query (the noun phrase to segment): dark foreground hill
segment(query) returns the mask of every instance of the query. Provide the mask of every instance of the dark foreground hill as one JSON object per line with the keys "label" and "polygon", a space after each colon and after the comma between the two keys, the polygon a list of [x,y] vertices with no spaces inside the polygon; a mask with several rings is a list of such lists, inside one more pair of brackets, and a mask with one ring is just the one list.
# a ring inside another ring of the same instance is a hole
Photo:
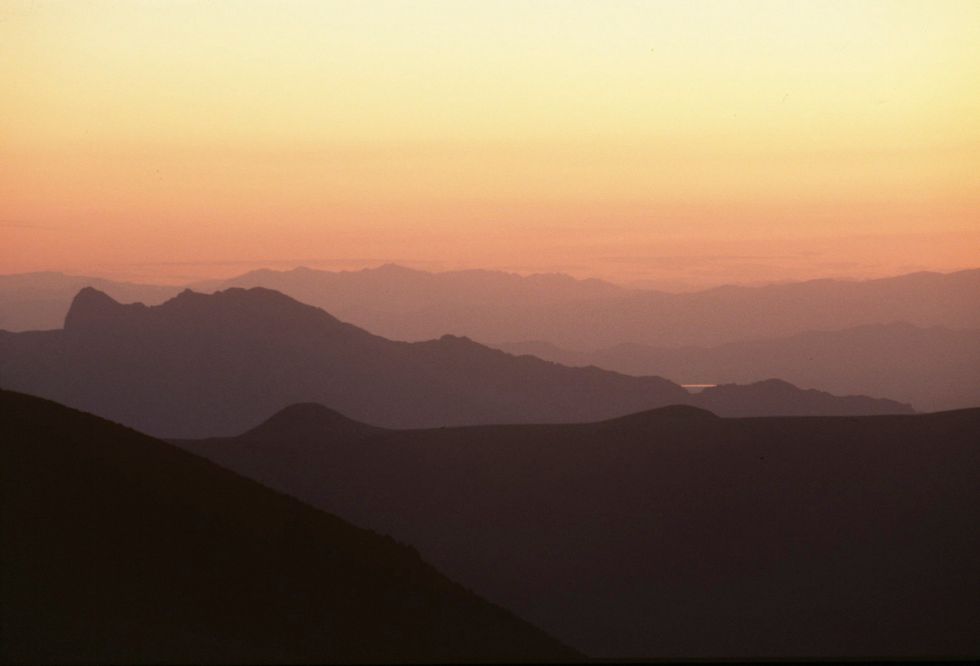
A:
{"label": "dark foreground hill", "polygon": [[671,658],[694,657],[951,657],[980,653],[980,409],[909,416],[726,419],[689,406],[676,406],[597,423],[565,425],[521,425],[394,431],[360,425],[318,405],[297,405],[241,437],[178,443],[226,466],[354,521],[407,541],[450,576],[588,654],[607,657]]}
{"label": "dark foreground hill", "polygon": [[533,660],[567,659],[576,656],[538,630],[453,583],[419,558],[414,550],[267,489],[156,439],[44,400],[4,391],[0,392],[0,472],[2,500],[0,523],[0,662],[247,663]]}
{"label": "dark foreground hill", "polygon": [[[393,428],[496,423],[592,421],[694,399],[679,385],[657,376],[633,377],[595,368],[570,368],[529,356],[516,357],[453,335],[418,343],[397,342],[378,337],[279,293],[263,289],[230,289],[210,296],[187,291],[160,306],[122,305],[92,288],[78,293],[61,331],[0,333],[0,383],[7,388],[42,396],[103,416],[157,436],[192,437],[235,434],[254,424],[256,417],[298,402],[326,403],[357,419]],[[909,406],[887,400],[838,398],[806,394],[787,384],[779,385],[771,411],[765,399],[752,401],[750,414],[843,413],[893,413],[912,410]],[[745,404],[739,387],[727,387],[713,407],[729,415]]]}

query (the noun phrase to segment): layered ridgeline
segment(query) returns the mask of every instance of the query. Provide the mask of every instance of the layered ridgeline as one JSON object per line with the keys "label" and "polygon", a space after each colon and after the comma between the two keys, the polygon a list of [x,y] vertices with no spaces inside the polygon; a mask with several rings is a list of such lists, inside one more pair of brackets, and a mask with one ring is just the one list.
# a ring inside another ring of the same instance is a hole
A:
{"label": "layered ridgeline", "polygon": [[673,348],[634,344],[623,344],[595,351],[568,350],[543,341],[492,345],[513,354],[527,354],[571,366],[595,366],[627,374],[640,375],[659,373],[681,383],[750,383],[776,376],[797,385],[816,388],[834,393],[853,393],[885,396],[912,404],[917,410],[934,411],[980,406],[980,330],[953,330],[941,327],[918,327],[904,322],[863,326],[837,331],[814,331],[781,338],[731,343],[713,347],[688,346]]}
{"label": "layered ridgeline", "polygon": [[[513,354],[527,353],[570,366],[592,365],[625,374],[665,376],[679,383],[750,383],[777,377],[797,385],[842,395],[886,396],[927,412],[980,405],[980,270],[946,274],[920,273],[885,279],[853,282],[825,280],[760,287],[724,287],[679,295],[625,288],[597,280],[578,280],[562,274],[517,275],[496,271],[473,270],[432,273],[388,264],[372,269],[333,272],[301,268],[286,271],[258,270],[230,279],[199,283],[194,289],[205,292],[234,287],[274,289],[388,338],[414,340],[450,334],[467,336]],[[81,287],[91,285],[118,301],[157,304],[179,293],[177,288],[126,283],[54,273],[0,276],[0,330],[60,329],[73,298]]]}
{"label": "layered ridgeline", "polygon": [[[212,292],[234,287],[274,289],[393,340],[425,340],[448,333],[494,343],[540,339],[567,349],[599,349],[627,343],[674,347],[684,345],[711,346],[753,339],[782,337],[813,330],[829,330],[901,322],[921,327],[939,326],[954,329],[980,329],[980,269],[945,274],[919,273],[866,281],[819,280],[758,287],[729,286],[678,294],[626,288],[598,280],[578,280],[562,274],[517,275],[496,271],[473,270],[432,273],[388,264],[374,269],[336,272],[299,268],[287,271],[258,270],[227,280],[215,280],[192,285],[195,291]],[[60,326],[75,293],[84,286],[93,286],[124,302],[158,303],[175,294],[175,288],[137,285],[52,273],[0,276],[0,330],[54,329]]]}
{"label": "layered ridgeline", "polygon": [[943,274],[926,272],[866,281],[820,280],[755,287],[727,286],[688,293],[672,293],[624,288],[595,280],[577,280],[565,275],[534,275],[525,277],[492,271],[425,272],[389,265],[361,271],[333,272],[301,268],[290,271],[259,270],[228,280],[203,283],[193,288],[208,292],[231,287],[263,287],[278,290],[303,302],[323,308],[343,319],[394,340],[423,340],[449,333],[485,342],[540,340],[572,349],[597,349],[628,343],[675,347],[683,345],[711,346],[746,340],[788,336],[812,330],[834,330],[866,325],[903,322],[922,327],[941,326],[954,329],[980,329],[980,269]]}
{"label": "layered ridgeline", "polygon": [[[256,286],[277,290],[301,301],[328,310],[346,320],[370,327],[374,314],[403,316],[407,327],[417,327],[419,318],[431,313],[433,329],[439,332],[425,337],[434,337],[454,330],[460,319],[450,314],[458,309],[471,314],[500,313],[503,309],[545,307],[562,303],[617,297],[630,293],[627,289],[596,279],[578,280],[562,274],[541,274],[524,277],[499,271],[473,270],[433,273],[388,264],[371,269],[334,272],[300,268],[288,271],[257,270],[227,280],[210,280],[189,285],[193,290],[208,293],[234,287],[251,288]],[[160,303],[183,290],[178,287],[138,284],[53,272],[0,275],[0,329],[11,331],[56,329],[61,327],[72,300],[80,289],[89,286],[99,289],[121,302]]]}
{"label": "layered ridgeline", "polygon": [[295,405],[238,438],[176,442],[223,465],[352,520],[411,543],[446,574],[591,656],[653,658],[942,657],[980,655],[980,463],[980,409],[922,415],[847,417],[726,419],[692,407],[670,407],[591,424],[493,426],[397,431],[360,424],[320,405]]}
{"label": "layered ridgeline", "polygon": [[488,423],[577,422],[607,418],[654,407],[680,403],[702,404],[722,415],[901,413],[912,409],[894,401],[857,396],[841,398],[775,381],[752,387],[729,386],[695,397],[673,382],[655,376],[633,377],[595,368],[570,368],[527,356],[516,357],[453,335],[418,343],[396,342],[381,338],[274,291],[230,289],[210,296],[186,291],[160,306],[122,305],[92,288],[79,292],[67,316],[64,330],[0,334],[0,385],[56,400],[159,436],[189,437],[232,434],[254,425],[259,417],[299,401],[330,404],[357,419],[392,427],[422,427]]}
{"label": "layered ridgeline", "polygon": [[40,399],[0,390],[0,543],[0,617],[3,629],[0,658],[3,663],[234,663],[502,661],[563,660],[576,654],[502,608],[489,604],[435,571],[414,550],[270,490],[172,446],[111,423]]}
{"label": "layered ridgeline", "polygon": [[120,302],[142,302],[148,304],[158,304],[176,295],[181,289],[177,287],[114,281],[95,277],[71,275],[58,272],[36,272],[19,274],[0,275],[0,330],[14,331],[58,329],[62,327],[66,314],[73,299],[80,289],[87,287],[97,288]]}

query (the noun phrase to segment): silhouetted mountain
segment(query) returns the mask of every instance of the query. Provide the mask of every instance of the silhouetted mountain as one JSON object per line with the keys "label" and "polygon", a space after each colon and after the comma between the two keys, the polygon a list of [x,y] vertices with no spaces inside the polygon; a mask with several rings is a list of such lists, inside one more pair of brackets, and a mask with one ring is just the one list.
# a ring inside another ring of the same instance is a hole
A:
{"label": "silhouetted mountain", "polygon": [[95,290],[85,288],[75,298],[63,331],[8,334],[0,340],[0,380],[3,386],[54,399],[153,434],[192,436],[235,433],[253,423],[256,414],[269,413],[296,402],[329,403],[361,420],[402,427],[497,422],[557,421],[600,418],[685,399],[686,391],[665,379],[628,377],[597,369],[571,369],[533,358],[517,358],[455,336],[415,344],[387,341],[268,289],[232,289],[209,296],[188,291],[159,306],[119,305]]}
{"label": "silhouetted mountain", "polygon": [[980,409],[906,416],[726,419],[690,406],[675,406],[590,424],[490,426],[399,431],[351,427],[331,412],[304,408],[287,436],[269,434],[286,430],[287,413],[239,437],[177,443],[213,460],[347,518],[409,542],[447,574],[487,598],[512,609],[564,641],[594,656],[655,658],[864,657],[944,657],[980,655],[980,529]]}
{"label": "silhouetted mountain", "polygon": [[632,375],[658,374],[682,383],[749,383],[776,376],[797,385],[825,390],[832,393],[882,395],[913,404],[918,410],[929,411],[980,406],[980,330],[951,330],[939,327],[923,328],[901,323],[857,327],[839,331],[813,331],[784,338],[735,343],[713,347],[686,347],[672,348],[625,344],[591,352],[569,351],[546,342],[510,343],[495,346],[510,353],[534,355],[544,359],[572,366],[592,365]]}
{"label": "silhouetted mountain", "polygon": [[912,409],[893,401],[858,395],[838,396],[812,389],[802,390],[785,381],[777,379],[770,379],[745,385],[725,384],[706,388],[692,398],[691,402],[720,416],[736,417],[741,416],[840,416],[870,414],[885,414],[912,413]]}
{"label": "silhouetted mountain", "polygon": [[[0,390],[0,447],[3,501],[0,516],[0,617],[3,631],[0,658],[4,663],[249,663],[543,660],[572,659],[575,654],[533,627],[453,583],[419,558],[414,550],[267,489],[156,439],[44,400]],[[303,425],[303,410],[292,410],[282,416]]]}
{"label": "silhouetted mountain", "polygon": [[[947,274],[921,273],[867,281],[818,280],[757,287],[730,286],[679,294],[625,288],[597,280],[579,280],[560,274],[521,276],[495,271],[459,271],[431,273],[388,264],[374,269],[334,272],[300,268],[289,271],[260,270],[227,280],[213,280],[192,285],[195,289],[209,292],[231,287],[262,287],[274,289],[394,340],[423,340],[450,333],[485,341],[542,340],[573,349],[598,349],[626,343],[673,347],[683,345],[711,346],[752,339],[779,337],[810,331],[902,322],[924,327],[939,326],[957,329],[980,329],[980,269]],[[0,330],[56,329],[67,311],[73,295],[84,286],[94,286],[120,301],[156,304],[177,293],[176,288],[136,285],[51,273],[0,276]]]}
{"label": "silhouetted mountain", "polygon": [[232,286],[273,288],[306,303],[321,307],[352,323],[394,340],[422,340],[450,333],[484,341],[542,340],[573,349],[597,349],[624,343],[638,343],[658,346],[713,345],[752,339],[779,337],[811,330],[844,328],[901,321],[916,325],[980,329],[980,269],[945,274],[919,273],[866,281],[821,280],[756,287],[729,286],[680,294],[622,288],[596,281],[578,281],[563,275],[521,277],[492,271],[429,273],[389,265],[377,269],[337,273],[304,269],[284,272],[258,271],[230,280],[202,284],[198,288],[207,291]]}
{"label": "silhouetted mountain", "polygon": [[[531,357],[515,357],[454,335],[417,343],[392,342],[342,322],[319,309],[299,303],[279,293],[259,288],[250,290],[232,289],[209,296],[188,291],[159,306],[120,305],[91,288],[78,293],[62,331],[0,335],[0,380],[4,387],[41,395],[157,435],[185,437],[231,434],[253,424],[256,414],[269,413],[296,402],[327,403],[360,420],[394,428],[513,422],[567,422],[595,420],[693,399],[680,386],[660,377],[632,377],[594,368],[569,368]],[[753,405],[751,413],[814,413],[807,394],[786,386],[779,411],[767,412],[766,405]],[[896,413],[911,409],[896,402],[867,400],[851,411],[841,403],[831,413]],[[800,403],[787,412],[782,405]]]}
{"label": "silhouetted mountain", "polygon": [[0,330],[15,331],[60,329],[73,298],[83,287],[93,287],[106,293],[116,300],[122,302],[142,302],[148,304],[158,304],[176,295],[181,289],[176,287],[119,282],[99,278],[67,275],[56,271],[7,275],[0,275]]}

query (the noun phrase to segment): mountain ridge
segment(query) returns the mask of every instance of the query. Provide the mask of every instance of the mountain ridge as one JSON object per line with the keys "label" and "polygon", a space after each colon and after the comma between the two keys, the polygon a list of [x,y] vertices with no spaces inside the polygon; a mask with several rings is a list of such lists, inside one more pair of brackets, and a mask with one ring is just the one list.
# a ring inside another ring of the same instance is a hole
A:
{"label": "mountain ridge", "polygon": [[[389,427],[420,427],[487,423],[570,422],[596,420],[670,404],[697,404],[706,398],[691,395],[677,384],[658,376],[628,376],[596,368],[571,368],[532,357],[517,357],[453,334],[415,344],[388,340],[272,290],[235,288],[209,295],[189,291],[152,308],[117,304],[86,290],[71,309],[71,320],[91,325],[72,325],[61,331],[11,333],[0,339],[0,370],[5,386],[48,397],[160,436],[179,437],[233,434],[252,424],[255,417],[301,401],[328,404],[357,420]],[[826,413],[909,412],[909,406],[882,399],[843,400],[787,388],[778,412],[756,404],[752,413],[814,413],[807,402],[819,397]],[[739,413],[725,404],[742,390],[728,388],[717,396],[710,409],[729,416]]]}
{"label": "mountain ridge", "polygon": [[626,374],[640,375],[656,372],[681,383],[742,384],[759,381],[767,377],[779,377],[796,385],[841,394],[883,395],[911,404],[921,411],[937,411],[980,405],[980,330],[921,327],[901,321],[835,330],[813,330],[785,337],[730,343],[714,347],[655,347],[633,343],[625,343],[592,351],[573,351],[542,341],[491,345],[517,355],[528,354],[572,366],[593,365]]}
{"label": "mountain ridge", "polygon": [[[340,272],[309,270],[300,273],[268,271],[204,285],[210,290],[226,286],[270,286],[304,302],[317,305],[346,320],[391,339],[422,341],[450,332],[483,341],[539,339],[570,348],[600,348],[626,342],[673,346],[686,344],[711,345],[790,334],[823,327],[840,328],[902,319],[914,324],[980,328],[980,268],[940,274],[925,272],[867,280],[816,280],[750,287],[729,285],[682,294],[620,287],[585,290],[586,281],[572,281],[575,289],[551,293],[532,289],[533,278],[489,272],[479,273],[492,282],[468,284],[463,278],[471,273],[430,273],[408,269],[417,281],[385,281],[375,268],[362,271]],[[512,284],[524,285],[515,291]]]}
{"label": "mountain ridge", "polygon": [[634,378],[598,370],[583,372],[536,359],[520,359],[460,337],[416,343],[390,341],[338,320],[328,313],[269,289],[230,289],[211,296],[188,291],[160,305],[145,308],[116,304],[87,290],[75,301],[70,320],[91,323],[90,327],[75,325],[61,331],[11,333],[2,337],[0,365],[5,386],[49,397],[158,435],[176,436],[237,431],[256,415],[298,402],[317,402],[336,405],[355,418],[398,426],[538,419],[563,420],[581,409],[585,415],[633,411],[645,403],[683,400],[686,393],[670,381],[656,377]]}

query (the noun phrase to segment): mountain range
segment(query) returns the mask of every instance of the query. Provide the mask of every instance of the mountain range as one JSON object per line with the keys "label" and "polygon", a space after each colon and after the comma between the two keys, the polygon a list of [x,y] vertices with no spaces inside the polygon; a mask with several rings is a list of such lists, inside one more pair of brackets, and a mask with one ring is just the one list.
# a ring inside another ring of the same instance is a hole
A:
{"label": "mountain range", "polygon": [[980,406],[980,330],[952,330],[940,327],[923,328],[904,323],[892,323],[862,326],[838,331],[814,331],[781,338],[732,343],[711,347],[688,346],[673,348],[633,344],[624,344],[589,352],[573,351],[542,341],[493,345],[512,354],[527,354],[571,366],[595,366],[631,375],[662,374],[677,382],[694,384],[751,383],[775,376],[798,385],[836,393],[853,393],[884,396],[910,403],[918,410],[935,411]]}
{"label": "mountain range", "polygon": [[516,357],[454,335],[417,343],[390,341],[338,320],[324,311],[267,289],[230,289],[207,296],[187,290],[162,305],[120,304],[101,292],[87,287],[77,294],[61,330],[0,334],[0,386],[35,394],[108,418],[156,436],[193,437],[234,434],[254,425],[261,418],[294,402],[328,403],[357,419],[389,427],[422,427],[494,423],[569,422],[602,419],[673,403],[701,404],[722,415],[910,413],[909,405],[862,396],[838,397],[815,391],[802,391],[784,382],[768,382],[750,387],[722,386],[695,396],[669,380],[654,376],[634,377],[595,368],[570,368],[528,356]]}
{"label": "mountain range", "polygon": [[691,406],[673,406],[596,423],[391,430],[359,423],[318,404],[291,405],[252,430],[233,438],[174,442],[224,466],[367,527],[412,544],[442,571],[495,603],[501,604],[590,656],[610,658],[827,658],[948,657],[980,654],[980,566],[980,484],[980,409],[917,415],[785,418],[721,418]]}
{"label": "mountain range", "polygon": [[[670,293],[622,287],[598,280],[578,280],[563,274],[518,275],[496,271],[469,270],[434,273],[388,264],[376,268],[337,272],[300,268],[287,271],[258,270],[225,280],[212,280],[189,285],[192,290],[209,293],[235,287],[273,289],[389,339],[419,341],[451,334],[490,343],[539,340],[570,349],[591,350],[629,343],[666,347],[705,346],[780,337],[806,332],[902,322],[921,327],[939,326],[954,329],[980,329],[980,268],[945,274],[923,272],[866,281],[820,280],[753,287],[727,286],[686,293]],[[78,289],[93,286],[124,302],[160,303],[178,293],[178,288],[119,283],[54,273],[0,276],[0,329],[14,331],[59,328]]]}
{"label": "mountain range", "polygon": [[941,326],[956,329],[980,329],[980,269],[943,274],[925,272],[865,281],[820,280],[753,287],[727,286],[680,294],[624,288],[594,280],[578,280],[562,275],[519,276],[493,271],[467,271],[432,273],[390,265],[345,273],[300,268],[290,271],[259,270],[228,280],[192,285],[195,290],[211,291],[235,287],[262,287],[275,289],[385,337],[400,340],[423,340],[449,333],[489,343],[538,339],[572,349],[597,349],[625,343],[675,347],[685,345],[712,346],[733,342],[786,336],[809,331],[903,322],[922,327]]}
{"label": "mountain range", "polygon": [[266,488],[168,444],[95,417],[34,397],[0,390],[0,542],[0,660],[4,663],[283,663],[556,661],[577,659],[577,654],[502,608],[490,604],[442,575],[410,548]]}
{"label": "mountain range", "polygon": [[[471,270],[434,273],[387,264],[373,269],[334,272],[304,268],[282,271],[262,269],[228,279],[196,283],[193,288],[206,294],[235,287],[273,289],[392,340],[423,341],[452,333],[516,354],[529,354],[571,366],[591,365],[631,375],[667,377],[680,384],[743,384],[778,378],[803,387],[843,395],[885,396],[927,411],[980,406],[980,270],[944,274],[919,273],[868,281],[823,280],[754,287],[724,287],[679,294],[623,287],[598,280],[578,280],[563,274],[518,275],[497,271]],[[177,295],[181,288],[126,283],[54,273],[0,276],[0,329],[15,331],[61,328],[73,298],[83,286],[93,286],[122,303],[159,304]]]}

